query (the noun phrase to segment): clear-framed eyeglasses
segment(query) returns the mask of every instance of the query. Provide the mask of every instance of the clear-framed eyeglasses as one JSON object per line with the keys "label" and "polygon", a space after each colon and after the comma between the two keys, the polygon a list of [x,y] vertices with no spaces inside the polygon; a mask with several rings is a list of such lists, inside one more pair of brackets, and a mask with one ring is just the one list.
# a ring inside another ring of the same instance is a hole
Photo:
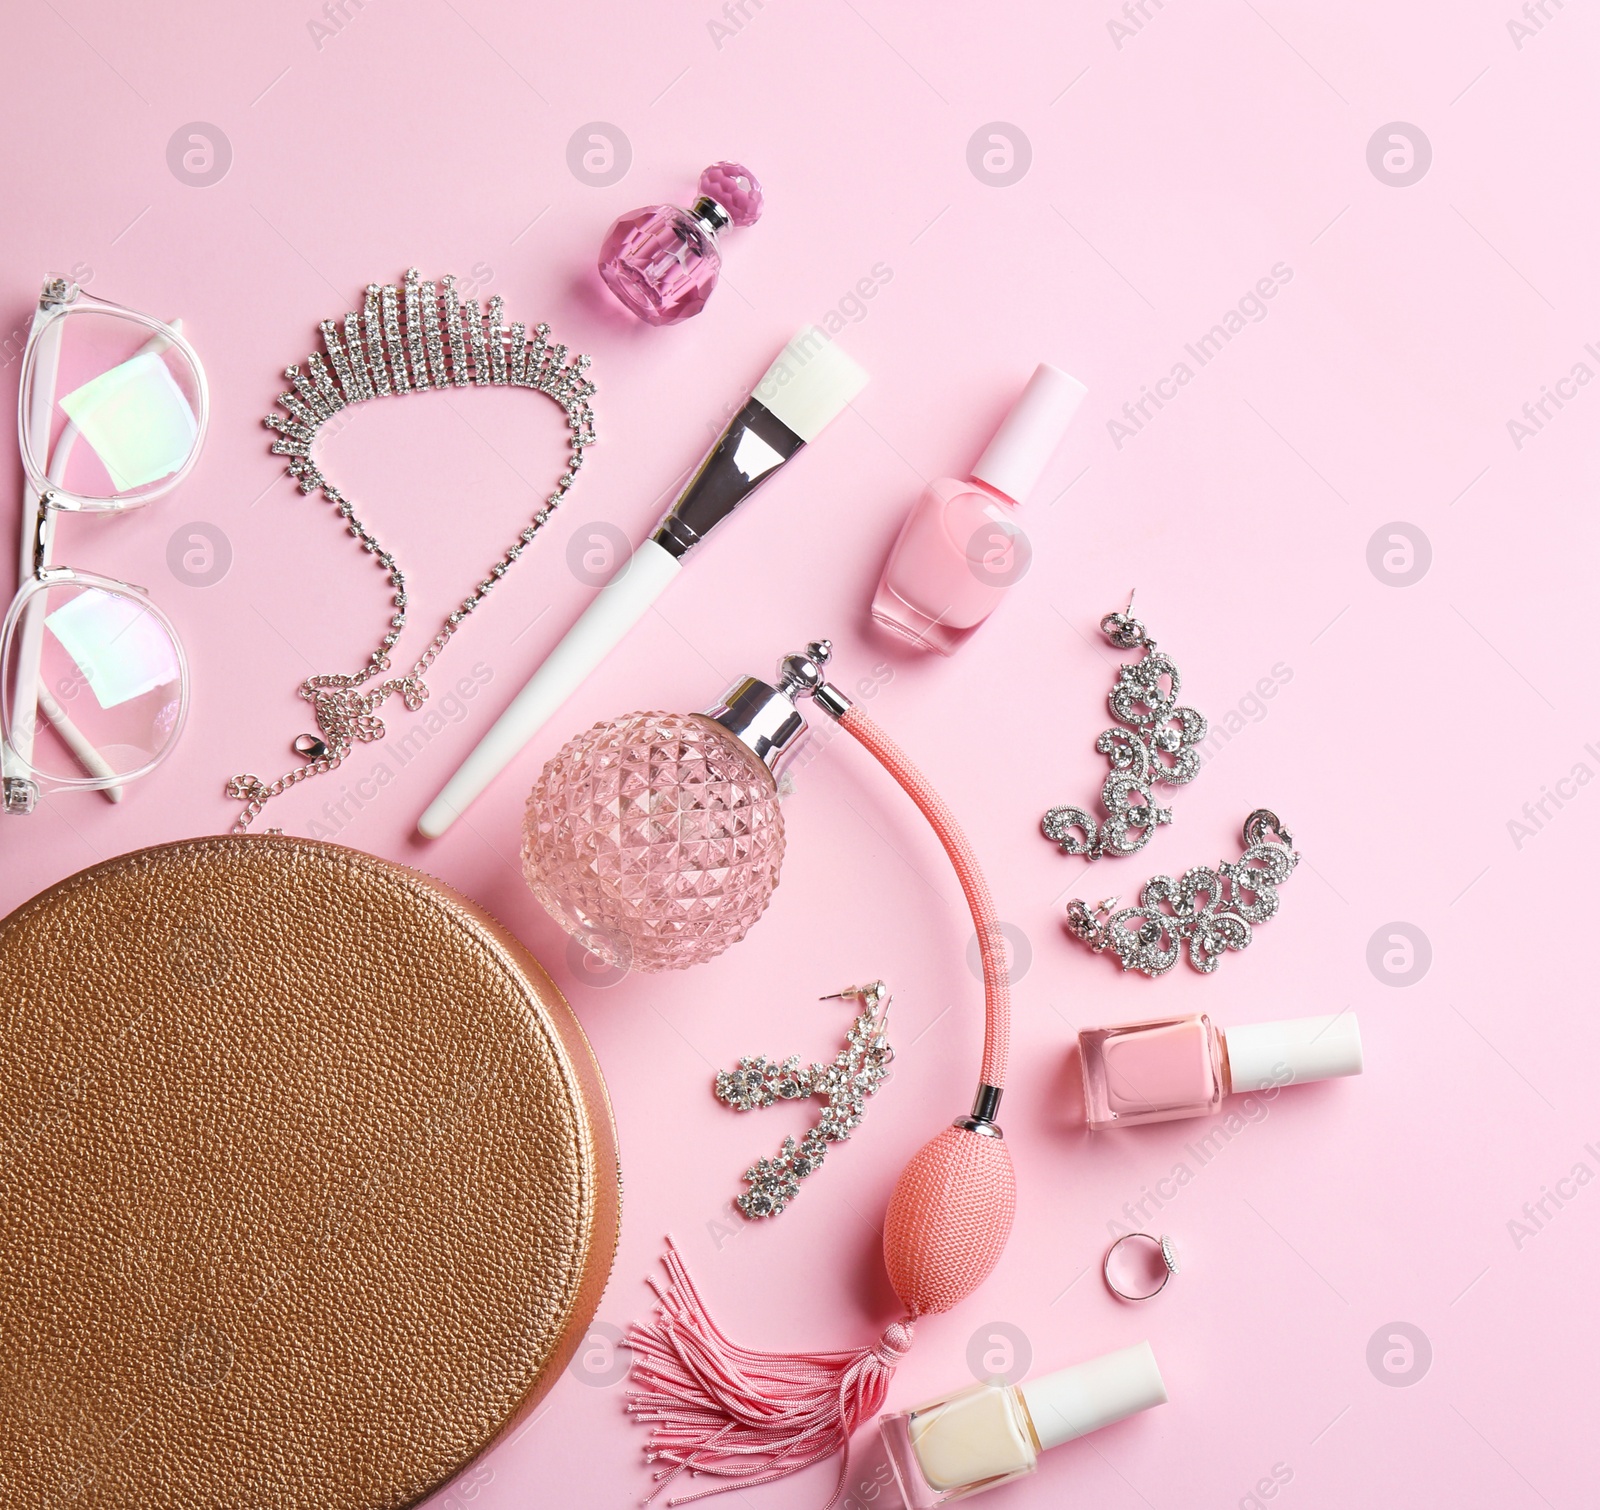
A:
{"label": "clear-framed eyeglasses", "polygon": [[199,456],[207,425],[208,397],[203,367],[177,322],[169,324],[88,294],[74,283],[54,278],[45,283],[22,361],[17,434],[25,473],[18,591],[0,627],[0,787],[6,812],[32,812],[40,790],[98,790],[119,801],[123,785],[148,773],[173,749],[186,719],[190,688],[186,659],[174,626],[140,586],[53,561],[55,525],[62,514],[119,514],[142,506],[166,494],[188,475]]}

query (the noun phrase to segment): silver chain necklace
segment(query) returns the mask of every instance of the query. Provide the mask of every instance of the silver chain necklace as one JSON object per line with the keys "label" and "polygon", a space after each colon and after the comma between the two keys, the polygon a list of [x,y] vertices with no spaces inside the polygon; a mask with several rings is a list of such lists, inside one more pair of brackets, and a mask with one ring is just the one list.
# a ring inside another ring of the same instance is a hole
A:
{"label": "silver chain necklace", "polygon": [[[267,416],[264,423],[278,434],[271,451],[291,458],[287,469],[305,495],[319,489],[367,554],[373,556],[394,591],[388,628],[359,673],[311,675],[297,691],[311,705],[320,734],[301,734],[292,744],[305,763],[268,784],[248,773],[232,777],[226,795],[245,804],[232,829],[243,834],[267,802],[307,779],[338,769],[355,744],[380,740],[387,731],[377,709],[396,694],[409,712],[419,710],[429,693],[423,678],[463,622],[512,566],[568,493],[595,437],[591,399],[597,388],[584,376],[591,359],[549,342],[549,326],[537,324],[530,341],[524,323],[505,324],[503,299],[495,294],[484,313],[476,299],[461,299],[452,276],[426,283],[412,267],[401,286],[368,284],[363,311],[320,323],[325,350],[284,371],[292,390],[278,395],[282,411]],[[560,404],[568,419],[570,456],[553,492],[478,584],[448,616],[428,647],[405,675],[389,676],[390,652],[407,624],[406,576],[356,515],[350,501],[324,477],[310,455],[320,428],[342,409],[376,397],[467,385],[528,387]]]}

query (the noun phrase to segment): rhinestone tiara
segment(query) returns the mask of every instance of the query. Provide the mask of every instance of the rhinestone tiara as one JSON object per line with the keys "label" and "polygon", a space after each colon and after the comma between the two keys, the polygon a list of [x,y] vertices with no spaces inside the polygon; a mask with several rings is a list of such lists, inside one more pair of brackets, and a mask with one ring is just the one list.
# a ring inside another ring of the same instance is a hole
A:
{"label": "rhinestone tiara", "polygon": [[[227,794],[245,804],[233,827],[242,834],[268,802],[305,780],[337,769],[356,743],[381,739],[386,728],[377,711],[387,698],[398,695],[408,710],[416,712],[429,693],[424,677],[462,624],[507,573],[569,493],[596,434],[591,400],[597,388],[585,375],[591,360],[549,340],[549,326],[506,325],[503,298],[494,295],[484,311],[476,299],[461,299],[453,275],[428,283],[411,267],[400,287],[371,283],[366,287],[363,311],[319,323],[324,349],[283,370],[289,385],[263,423],[276,434],[271,451],[289,458],[287,469],[303,495],[320,490],[350,535],[386,574],[393,596],[385,630],[359,672],[313,675],[300,684],[299,697],[312,704],[320,735],[302,734],[292,745],[304,763],[269,783],[247,773],[230,779]],[[553,490],[446,621],[406,674],[390,676],[390,655],[408,621],[406,577],[393,557],[356,514],[354,505],[310,458],[320,428],[346,407],[378,396],[469,386],[515,386],[539,392],[558,404],[568,417],[567,458]]]}
{"label": "rhinestone tiara", "polygon": [[305,493],[322,485],[321,473],[308,458],[319,427],[345,406],[382,396],[449,387],[513,386],[537,390],[561,405],[567,415],[574,454],[595,441],[594,416],[589,401],[596,387],[584,377],[591,359],[550,341],[547,323],[534,325],[531,340],[525,323],[505,323],[503,297],[492,295],[485,311],[476,298],[461,299],[453,275],[424,283],[417,268],[409,268],[401,286],[368,284],[363,310],[320,322],[325,352],[312,352],[305,365],[284,370],[291,387],[277,397],[281,410],[267,416],[264,423],[278,434],[271,451],[292,458],[288,469]]}

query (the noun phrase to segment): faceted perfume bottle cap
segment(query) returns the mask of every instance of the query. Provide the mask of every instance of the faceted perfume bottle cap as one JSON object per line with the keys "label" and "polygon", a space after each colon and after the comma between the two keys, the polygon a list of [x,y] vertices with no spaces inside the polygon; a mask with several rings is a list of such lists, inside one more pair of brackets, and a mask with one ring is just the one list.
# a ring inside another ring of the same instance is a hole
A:
{"label": "faceted perfume bottle cap", "polygon": [[702,172],[699,184],[700,194],[716,201],[726,212],[733,225],[746,228],[756,223],[765,207],[760,183],[751,172],[741,164],[726,161],[711,165]]}

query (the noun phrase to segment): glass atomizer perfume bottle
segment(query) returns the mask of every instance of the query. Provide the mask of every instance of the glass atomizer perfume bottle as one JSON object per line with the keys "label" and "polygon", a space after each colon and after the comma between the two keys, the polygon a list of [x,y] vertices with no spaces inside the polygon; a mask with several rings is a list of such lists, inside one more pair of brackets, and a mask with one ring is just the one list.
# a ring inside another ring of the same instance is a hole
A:
{"label": "glass atomizer perfume bottle", "polygon": [[1212,1114],[1229,1094],[1362,1073],[1362,1046],[1357,1020],[1350,1012],[1220,1029],[1203,1013],[1081,1031],[1079,1041],[1088,1126],[1096,1130]]}
{"label": "glass atomizer perfume bottle", "polygon": [[647,971],[683,968],[708,960],[742,938],[766,908],[778,880],[786,841],[776,781],[809,732],[797,705],[795,673],[781,669],[778,687],[749,676],[734,684],[717,704],[702,713],[641,712],[599,724],[572,740],[549,761],[527,802],[522,867],[533,893],[557,922],[607,964]]}
{"label": "glass atomizer perfume bottle", "polygon": [[1167,1392],[1148,1343],[1142,1343],[1015,1386],[997,1382],[982,1383],[943,1395],[910,1410],[880,1417],[880,1429],[907,1510],[928,1510],[981,1493],[1035,1472],[1042,1452],[1167,1401]]}
{"label": "glass atomizer perfume bottle", "polygon": [[730,224],[745,227],[757,222],[764,204],[761,186],[748,169],[737,163],[722,162],[708,167],[701,175],[698,198],[689,210],[660,204],[631,211],[614,222],[602,245],[598,265],[602,278],[621,303],[640,319],[652,325],[674,324],[701,312],[716,284],[722,267],[717,235]]}

